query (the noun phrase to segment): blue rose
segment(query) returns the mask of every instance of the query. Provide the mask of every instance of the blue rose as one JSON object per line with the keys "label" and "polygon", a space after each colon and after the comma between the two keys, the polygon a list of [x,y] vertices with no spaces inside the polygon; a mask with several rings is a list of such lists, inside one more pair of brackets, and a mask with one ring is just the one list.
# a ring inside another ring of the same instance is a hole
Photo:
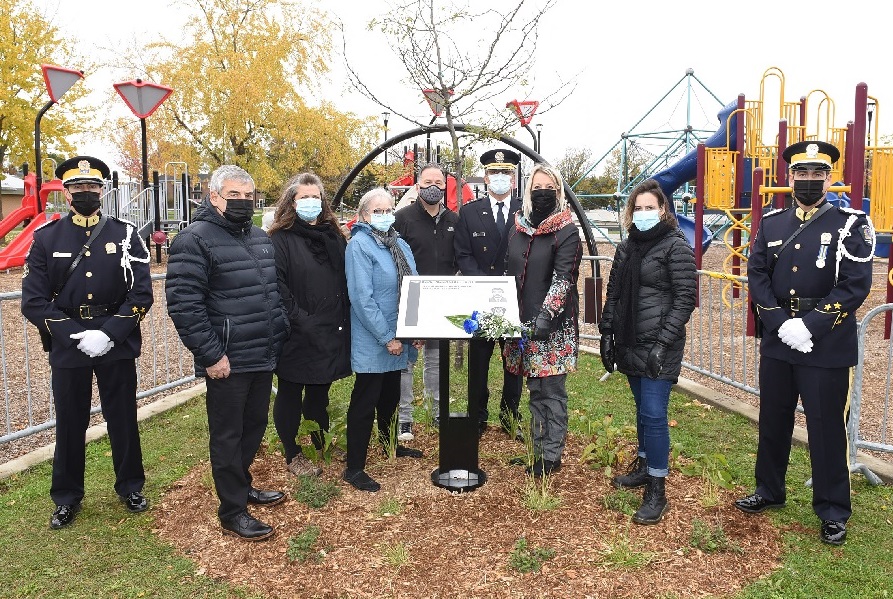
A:
{"label": "blue rose", "polygon": [[479,325],[478,321],[473,318],[468,318],[463,322],[463,327],[466,333],[472,334],[479,329]]}

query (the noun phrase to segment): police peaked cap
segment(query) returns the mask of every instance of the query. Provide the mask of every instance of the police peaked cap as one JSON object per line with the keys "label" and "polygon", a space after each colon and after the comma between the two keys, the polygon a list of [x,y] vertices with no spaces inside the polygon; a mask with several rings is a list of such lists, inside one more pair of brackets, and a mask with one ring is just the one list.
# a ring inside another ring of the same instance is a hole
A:
{"label": "police peaked cap", "polygon": [[782,156],[792,170],[803,170],[807,169],[830,170],[832,166],[840,157],[840,151],[832,144],[821,141],[803,141],[791,145],[784,151]]}
{"label": "police peaked cap", "polygon": [[106,180],[110,178],[110,169],[104,162],[96,158],[88,156],[76,156],[61,163],[55,170],[55,176],[62,181],[63,185],[88,182],[92,182],[102,184]]}
{"label": "police peaked cap", "polygon": [[480,162],[486,170],[514,170],[521,161],[521,156],[517,153],[511,150],[505,149],[488,150],[480,156]]}

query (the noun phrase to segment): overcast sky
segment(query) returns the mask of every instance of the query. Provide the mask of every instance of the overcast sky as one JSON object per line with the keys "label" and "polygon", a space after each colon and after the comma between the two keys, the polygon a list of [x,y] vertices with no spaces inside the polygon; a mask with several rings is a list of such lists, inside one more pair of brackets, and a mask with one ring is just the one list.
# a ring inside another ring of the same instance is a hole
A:
{"label": "overcast sky", "polygon": [[[735,2],[633,0],[610,2],[559,0],[542,22],[536,68],[528,77],[536,83],[533,97],[556,88],[558,73],[566,79],[576,76],[576,91],[558,107],[532,121],[542,124],[542,152],[548,161],[557,162],[569,147],[589,147],[594,159],[603,155],[692,68],[696,77],[725,104],[744,93],[748,99],[759,99],[763,73],[772,66],[782,70],[785,80],[784,100],[793,101],[820,88],[834,101],[834,124],[841,127],[854,118],[854,96],[857,83],[865,82],[882,109],[893,104],[893,78],[890,67],[889,22],[878,12],[883,3],[859,0],[844,3],[825,1],[802,3],[762,0]],[[83,40],[85,50],[107,61],[108,55],[96,47],[114,48],[135,39],[147,40],[160,35],[176,40],[183,12],[165,0],[33,0],[65,34]],[[407,88],[383,34],[365,29],[370,19],[385,12],[388,3],[383,0],[343,0],[315,4],[331,11],[343,21],[348,37],[348,53],[360,74],[381,84],[377,88],[395,105],[427,122],[431,115],[418,90]],[[383,108],[347,89],[340,58],[335,58],[330,79],[321,92],[343,110],[380,117]],[[684,85],[667,98],[638,132],[677,128],[686,123],[686,95]],[[715,115],[721,105],[696,83],[692,97],[691,122],[696,128],[715,129],[719,124]],[[113,82],[136,78],[139,74],[103,71],[87,74],[82,84],[95,89],[109,89]],[[100,139],[84,139],[78,149],[115,159]],[[893,133],[893,112],[880,110],[874,115],[881,135]],[[769,105],[779,105],[779,79],[767,79],[764,96]],[[413,126],[393,116],[388,126],[392,136]],[[531,136],[522,129],[516,137],[529,145]],[[122,100],[109,109],[128,114]],[[340,34],[333,39],[340,53]]]}

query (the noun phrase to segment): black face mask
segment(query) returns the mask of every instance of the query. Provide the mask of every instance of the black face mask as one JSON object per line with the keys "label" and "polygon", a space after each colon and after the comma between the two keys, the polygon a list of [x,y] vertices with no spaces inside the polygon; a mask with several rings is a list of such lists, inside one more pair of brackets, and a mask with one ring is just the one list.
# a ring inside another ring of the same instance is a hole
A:
{"label": "black face mask", "polygon": [[444,190],[434,184],[427,187],[420,187],[418,195],[426,204],[433,205],[440,203],[444,196]]}
{"label": "black face mask", "polygon": [[816,205],[825,195],[824,189],[825,180],[795,180],[793,183],[793,194],[796,200],[802,204],[808,206]]}
{"label": "black face mask", "polygon": [[531,200],[532,210],[528,220],[534,227],[538,227],[541,222],[547,217],[554,212],[557,205],[557,194],[556,190],[550,189],[537,189],[531,191]]}
{"label": "black face mask", "polygon": [[79,214],[83,216],[90,216],[101,207],[100,192],[85,191],[71,192],[71,208]]}
{"label": "black face mask", "polygon": [[236,224],[244,224],[251,220],[253,213],[254,200],[246,199],[228,199],[226,209],[223,214],[226,219]]}

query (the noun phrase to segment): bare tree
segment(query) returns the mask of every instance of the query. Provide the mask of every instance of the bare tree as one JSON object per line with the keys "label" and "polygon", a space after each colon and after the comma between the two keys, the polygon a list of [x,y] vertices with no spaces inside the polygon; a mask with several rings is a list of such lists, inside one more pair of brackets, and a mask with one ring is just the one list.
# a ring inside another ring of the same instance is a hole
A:
{"label": "bare tree", "polygon": [[[388,38],[390,46],[403,65],[406,85],[414,90],[430,90],[429,98],[440,104],[451,139],[453,162],[450,166],[459,181],[463,180],[461,155],[475,141],[498,137],[517,126],[517,116],[504,108],[507,97],[522,92],[528,99],[534,88],[528,78],[536,62],[539,24],[556,0],[543,0],[537,7],[530,0],[521,0],[504,8],[480,8],[480,3],[463,0],[440,3],[435,0],[406,0],[392,6],[388,13],[368,24],[370,29],[378,29]],[[387,110],[419,126],[429,125],[401,111],[391,98],[373,88],[372,78],[367,81],[350,65],[345,41],[344,55],[349,79],[364,95]],[[546,94],[540,102],[540,113],[555,107],[571,93],[573,85],[563,81],[556,90]],[[474,125],[461,137],[455,128],[457,124]]]}

